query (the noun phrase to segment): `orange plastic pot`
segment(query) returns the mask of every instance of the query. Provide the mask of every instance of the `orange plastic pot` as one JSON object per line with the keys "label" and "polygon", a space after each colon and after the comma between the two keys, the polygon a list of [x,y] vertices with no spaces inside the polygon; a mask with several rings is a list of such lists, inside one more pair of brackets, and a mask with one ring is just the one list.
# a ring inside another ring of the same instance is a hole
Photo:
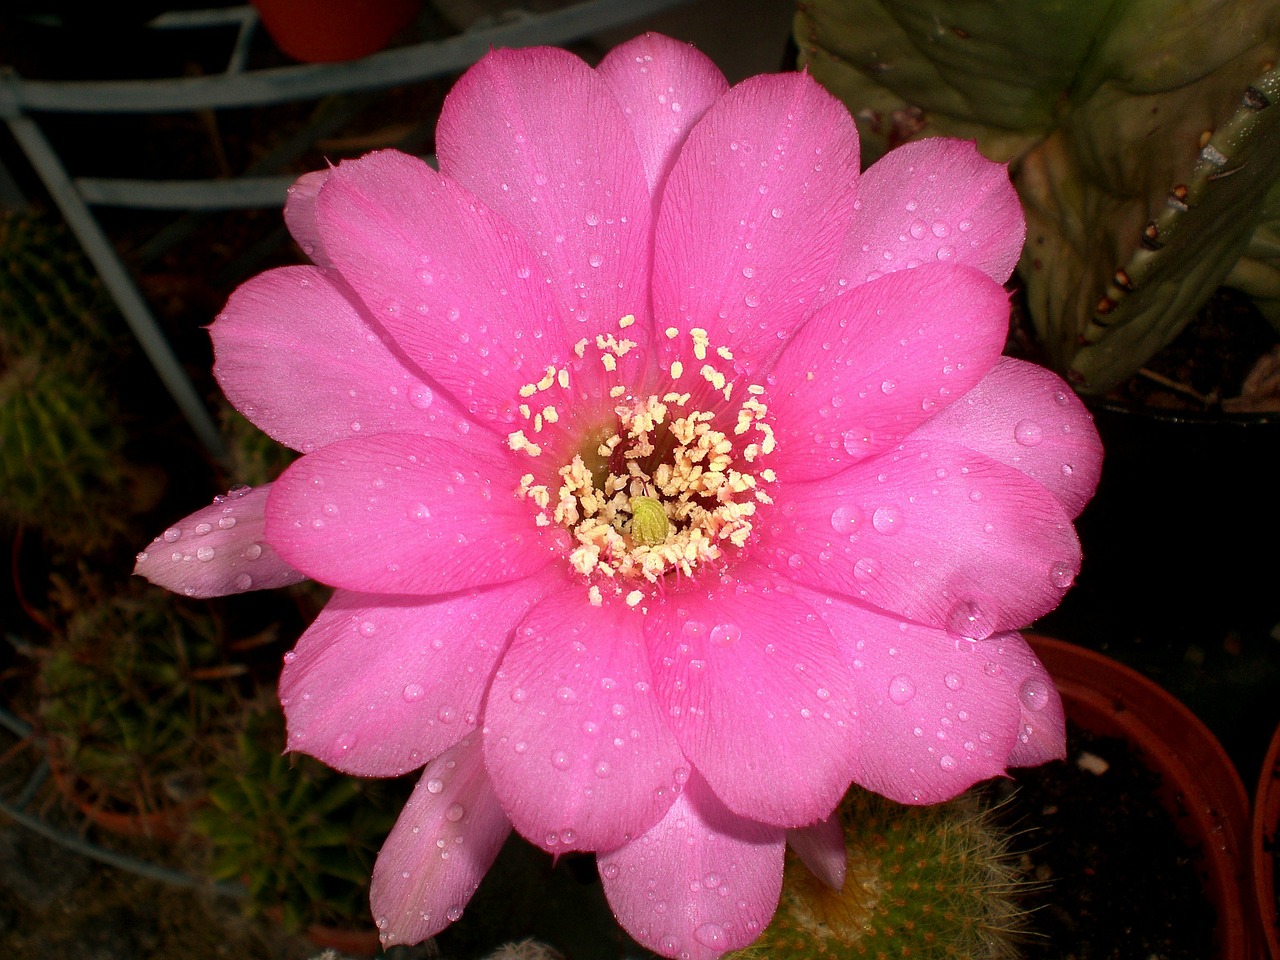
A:
{"label": "orange plastic pot", "polygon": [[332,62],[356,59],[382,50],[398,32],[414,21],[422,7],[422,0],[252,0],[264,27],[280,50],[294,59],[305,62]]}
{"label": "orange plastic pot", "polygon": [[1260,919],[1261,934],[1272,960],[1280,960],[1280,920],[1277,915],[1277,892],[1275,871],[1277,835],[1280,831],[1280,727],[1278,725],[1263,764],[1255,796],[1251,836],[1253,888]]}
{"label": "orange plastic pot", "polygon": [[1216,960],[1254,960],[1257,941],[1253,916],[1248,897],[1248,799],[1238,772],[1215,737],[1187,707],[1148,678],[1102,654],[1052,638],[1030,635],[1026,637],[1054,680],[1062,696],[1067,716],[1078,726],[1092,733],[1126,739],[1160,780],[1160,800],[1190,848],[1199,851],[1199,868],[1206,895],[1216,911],[1214,938]]}

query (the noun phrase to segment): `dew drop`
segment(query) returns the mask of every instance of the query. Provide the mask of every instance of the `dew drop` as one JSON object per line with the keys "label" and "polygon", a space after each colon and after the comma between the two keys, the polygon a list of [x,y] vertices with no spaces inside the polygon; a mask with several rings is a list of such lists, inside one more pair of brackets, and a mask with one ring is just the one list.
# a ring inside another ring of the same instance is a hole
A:
{"label": "dew drop", "polygon": [[901,530],[901,511],[893,506],[883,506],[874,511],[872,519],[872,525],[880,533],[884,535],[891,535]]}
{"label": "dew drop", "polygon": [[994,615],[976,600],[961,600],[954,604],[948,612],[946,619],[945,628],[950,635],[956,638],[971,640],[980,640],[988,638],[995,629]]}
{"label": "dew drop", "polygon": [[898,675],[891,679],[888,690],[889,699],[895,704],[902,705],[908,702],[914,697],[916,690],[911,680],[906,675]]}
{"label": "dew drop", "polygon": [[465,814],[465,809],[460,803],[453,803],[447,809],[445,813],[445,819],[455,823],[461,820]]}
{"label": "dew drop", "polygon": [[219,519],[218,526],[222,529],[231,529],[237,524],[237,518],[233,516],[224,516]]}
{"label": "dew drop", "polygon": [[1060,561],[1053,564],[1050,569],[1049,574],[1050,581],[1053,586],[1060,589],[1065,589],[1071,586],[1075,577],[1075,571],[1072,564]]}
{"label": "dew drop", "polygon": [[437,794],[441,793],[444,787],[443,781],[438,778],[432,778],[427,781],[426,786],[427,791],[432,794]]}
{"label": "dew drop", "polygon": [[451,922],[455,922],[460,919],[463,914],[463,908],[458,906],[451,906],[446,912],[446,918]]}
{"label": "dew drop", "polygon": [[196,552],[197,559],[203,562],[211,561],[214,557],[216,552],[214,548],[209,546],[201,546]]}
{"label": "dew drop", "polygon": [[854,578],[864,582],[876,579],[879,575],[879,567],[874,559],[866,557],[858,559],[854,565]]}
{"label": "dew drop", "polygon": [[871,453],[871,446],[873,438],[872,433],[867,427],[855,427],[844,432],[842,436],[843,446],[847,454],[858,460],[863,459]]}
{"label": "dew drop", "polygon": [[420,383],[409,391],[409,399],[411,404],[416,408],[425,410],[431,406],[434,398],[433,393],[430,388]]}
{"label": "dew drop", "polygon": [[423,685],[412,683],[405,686],[402,691],[402,697],[405,702],[413,703],[421,699],[425,692]]}
{"label": "dew drop", "polygon": [[559,770],[566,770],[572,764],[569,755],[564,751],[555,751],[551,757],[551,762],[554,767]]}
{"label": "dew drop", "polygon": [[1021,420],[1015,427],[1014,433],[1015,439],[1020,445],[1031,447],[1041,444],[1043,437],[1043,430],[1039,424],[1029,420]]}
{"label": "dew drop", "polygon": [[193,530],[194,533],[199,536],[207,535],[213,528],[211,524],[206,522],[203,522],[196,525]]}
{"label": "dew drop", "polygon": [[1021,686],[1019,696],[1021,702],[1029,711],[1036,712],[1043,710],[1050,700],[1051,692],[1049,685],[1043,681],[1033,678],[1025,681]]}
{"label": "dew drop", "polygon": [[377,628],[374,622],[366,620],[359,625],[358,632],[363,636],[368,637],[373,636],[376,632]]}
{"label": "dew drop", "polygon": [[254,543],[245,548],[243,555],[246,559],[252,561],[258,559],[262,553],[262,547],[260,544]]}
{"label": "dew drop", "polygon": [[410,508],[409,514],[411,519],[420,522],[424,522],[430,518],[431,514],[429,509],[424,503],[417,503]]}
{"label": "dew drop", "polygon": [[181,530],[176,527],[172,527],[165,530],[162,535],[163,540],[168,543],[176,542],[181,536]]}
{"label": "dew drop", "polygon": [[698,927],[694,933],[695,939],[705,946],[715,948],[720,947],[725,943],[726,935],[723,927],[715,923],[705,923]]}
{"label": "dew drop", "polygon": [[860,509],[851,505],[842,505],[834,510],[831,515],[830,522],[832,527],[836,532],[844,534],[852,533],[863,521],[863,515]]}
{"label": "dew drop", "polygon": [[742,631],[738,625],[731,623],[722,623],[713,627],[710,634],[710,640],[713,645],[724,647],[733,645],[741,636]]}
{"label": "dew drop", "polygon": [[943,755],[939,760],[939,766],[944,770],[949,771],[955,769],[957,763],[954,757],[947,755]]}
{"label": "dew drop", "polygon": [[962,680],[960,676],[954,673],[947,673],[944,677],[944,684],[951,690],[958,690],[962,685]]}

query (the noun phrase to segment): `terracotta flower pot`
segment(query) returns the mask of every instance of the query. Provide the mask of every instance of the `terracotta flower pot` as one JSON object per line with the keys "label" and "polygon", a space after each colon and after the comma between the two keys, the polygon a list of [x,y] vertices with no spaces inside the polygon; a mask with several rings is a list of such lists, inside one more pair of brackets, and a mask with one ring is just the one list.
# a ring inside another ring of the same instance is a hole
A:
{"label": "terracotta flower pot", "polygon": [[1253,960],[1256,939],[1251,908],[1247,904],[1248,801],[1240,777],[1226,753],[1205,725],[1178,700],[1137,672],[1101,654],[1051,638],[1031,635],[1027,638],[1060,689],[1068,718],[1082,729],[1103,736],[1120,737],[1133,744],[1145,763],[1160,779],[1160,799],[1190,848],[1200,853],[1199,869],[1207,896],[1217,916],[1214,938],[1216,960]]}
{"label": "terracotta flower pot", "polygon": [[1280,832],[1280,726],[1278,726],[1262,766],[1255,798],[1251,837],[1253,888],[1261,922],[1261,934],[1272,960],[1280,960],[1280,920],[1277,915],[1276,856],[1277,837]]}
{"label": "terracotta flower pot", "polygon": [[422,0],[252,0],[264,27],[281,51],[295,59],[306,62],[332,62],[356,59],[382,50],[395,34],[413,22],[422,7]]}

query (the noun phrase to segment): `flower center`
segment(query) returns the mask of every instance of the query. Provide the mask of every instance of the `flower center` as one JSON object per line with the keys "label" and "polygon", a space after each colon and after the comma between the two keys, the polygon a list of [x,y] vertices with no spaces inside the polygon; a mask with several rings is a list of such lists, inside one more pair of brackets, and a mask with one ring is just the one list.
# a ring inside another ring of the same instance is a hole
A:
{"label": "flower center", "polygon": [[[743,390],[713,362],[707,331],[690,329],[693,356],[701,366],[694,390],[682,389],[684,362],[672,360],[659,391],[633,393],[622,383],[609,388],[614,420],[574,431],[576,450],[548,482],[538,483],[534,473],[523,475],[516,494],[533,505],[538,526],[562,525],[576,541],[568,559],[574,570],[590,580],[590,601],[600,605],[606,590],[622,596],[633,608],[645,599],[645,585],[657,585],[667,574],[690,575],[700,566],[718,561],[747,545],[759,505],[773,503],[764,486],[777,481],[774,472],[763,465],[776,446],[761,387],[752,383]],[[508,435],[509,447],[535,458],[542,456],[541,435],[551,423],[572,429],[555,406],[522,404],[519,411],[532,428],[532,439],[521,429]],[[614,375],[619,360],[639,345],[634,341],[602,335],[594,343],[606,371]],[[521,398],[569,388],[569,368],[550,367],[540,381],[521,387]],[[582,340],[574,350],[584,360],[589,341]],[[732,362],[732,353],[721,347],[713,356]],[[664,332],[673,341],[681,333],[673,326]],[[626,316],[618,324],[625,331],[635,320]],[[730,405],[736,395],[743,397],[735,409]]]}

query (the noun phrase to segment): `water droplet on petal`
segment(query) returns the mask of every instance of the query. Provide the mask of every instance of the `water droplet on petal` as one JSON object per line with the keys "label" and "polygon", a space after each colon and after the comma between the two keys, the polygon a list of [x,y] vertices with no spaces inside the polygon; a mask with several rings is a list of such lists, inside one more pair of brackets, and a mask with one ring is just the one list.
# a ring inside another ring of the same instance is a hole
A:
{"label": "water droplet on petal", "polygon": [[426,692],[421,684],[412,683],[405,686],[402,691],[402,697],[405,702],[411,703],[420,700]]}
{"label": "water droplet on petal", "polygon": [[722,623],[713,627],[710,634],[710,640],[713,645],[724,647],[733,645],[741,636],[742,631],[738,625],[731,623]]}
{"label": "water droplet on petal", "polygon": [[844,432],[842,436],[843,447],[848,455],[859,460],[864,458],[870,454],[873,437],[871,431],[864,427],[854,427]]}
{"label": "water droplet on petal", "polygon": [[833,511],[830,520],[832,528],[839,533],[846,534],[852,533],[859,525],[863,519],[862,511],[856,507],[849,505],[842,505]]}
{"label": "water droplet on petal", "polygon": [[723,927],[715,923],[704,923],[695,930],[694,937],[705,946],[715,948],[724,944],[726,937]]}
{"label": "water droplet on petal", "polygon": [[444,818],[450,822],[457,822],[461,820],[465,814],[465,809],[460,803],[453,803],[447,809]]}
{"label": "water droplet on petal", "polygon": [[203,562],[211,561],[214,557],[216,552],[214,548],[209,546],[201,546],[196,552],[197,559]]}
{"label": "water droplet on petal", "polygon": [[874,511],[872,519],[872,525],[880,534],[891,535],[901,530],[901,511],[895,506],[883,506]]}
{"label": "water droplet on petal", "polygon": [[1041,443],[1043,439],[1043,430],[1039,424],[1029,420],[1021,420],[1015,427],[1014,434],[1016,442],[1024,446],[1035,446]]}
{"label": "water droplet on petal", "polygon": [[970,640],[982,640],[993,634],[995,627],[995,615],[983,605],[974,600],[961,600],[954,604],[948,612],[945,625],[946,631],[953,637]]}
{"label": "water droplet on petal", "polygon": [[890,681],[888,691],[889,699],[894,703],[900,705],[907,703],[914,697],[916,690],[911,680],[906,675],[897,675]]}
{"label": "water droplet on petal", "polygon": [[1051,695],[1051,689],[1046,682],[1033,678],[1025,681],[1021,686],[1019,693],[1020,700],[1024,707],[1030,711],[1037,712],[1043,709],[1049,702]]}
{"label": "water droplet on petal", "polygon": [[962,685],[962,680],[960,676],[954,673],[947,673],[944,677],[944,684],[951,690],[958,690]]}
{"label": "water droplet on petal", "polygon": [[427,791],[432,794],[437,794],[441,793],[444,787],[443,781],[438,778],[432,778],[427,781],[426,786]]}
{"label": "water droplet on petal", "polygon": [[1072,564],[1065,562],[1056,562],[1050,567],[1049,577],[1050,581],[1055,588],[1064,589],[1069,588],[1073,583],[1076,572]]}

